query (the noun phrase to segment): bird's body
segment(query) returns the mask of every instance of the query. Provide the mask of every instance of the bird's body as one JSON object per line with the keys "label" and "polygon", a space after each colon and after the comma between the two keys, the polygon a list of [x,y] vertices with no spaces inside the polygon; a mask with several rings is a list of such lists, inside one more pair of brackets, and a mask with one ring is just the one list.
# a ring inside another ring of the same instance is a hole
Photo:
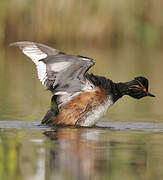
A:
{"label": "bird's body", "polygon": [[[58,124],[69,125],[70,125],[91,126],[95,124],[100,117],[104,115],[110,105],[113,104],[111,97],[107,94],[106,94],[105,90],[101,89],[102,88],[97,88],[94,90],[81,93],[73,98],[65,104],[64,105],[60,107],[58,115],[50,120],[49,124],[54,125]],[[46,115],[45,117],[45,123],[46,121]],[[53,111],[53,110],[54,109],[50,110]]]}
{"label": "bird's body", "polygon": [[147,96],[155,96],[148,92],[148,80],[143,77],[138,77],[131,81],[124,83],[116,83],[104,77],[94,75],[87,72],[95,63],[92,59],[87,57],[81,56],[76,56],[68,55],[60,51],[38,43],[23,41],[25,42],[20,42],[12,43],[11,46],[19,46],[23,53],[30,57],[36,65],[38,72],[38,76],[43,85],[54,94],[51,101],[51,108],[46,114],[42,121],[43,124],[52,125],[70,125],[87,126],[91,126],[95,124],[106,112],[108,108],[120,98],[124,95],[129,95],[133,97],[138,99]]}

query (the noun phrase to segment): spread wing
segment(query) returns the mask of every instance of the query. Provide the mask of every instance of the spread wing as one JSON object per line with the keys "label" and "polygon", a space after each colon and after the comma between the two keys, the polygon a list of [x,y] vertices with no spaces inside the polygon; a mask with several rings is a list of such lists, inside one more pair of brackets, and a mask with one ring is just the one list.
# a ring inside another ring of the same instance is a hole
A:
{"label": "spread wing", "polygon": [[13,46],[17,46],[21,49],[23,53],[29,57],[36,65],[38,73],[38,76],[43,85],[44,85],[51,91],[56,95],[72,94],[90,89],[92,88],[93,84],[88,81],[85,76],[86,72],[96,63],[91,58],[80,56],[74,56],[66,54],[56,49],[54,49],[45,45],[37,43],[25,41],[21,41],[23,42],[16,42],[9,45]]}

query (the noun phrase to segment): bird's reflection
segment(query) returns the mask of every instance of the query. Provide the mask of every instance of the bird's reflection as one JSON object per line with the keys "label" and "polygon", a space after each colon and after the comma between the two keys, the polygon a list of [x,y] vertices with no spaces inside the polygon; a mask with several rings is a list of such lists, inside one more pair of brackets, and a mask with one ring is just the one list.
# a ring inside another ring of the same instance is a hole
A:
{"label": "bird's reflection", "polygon": [[[126,141],[124,141],[123,136],[118,132],[112,132],[107,129],[99,128],[60,128],[50,131],[46,131],[44,134],[48,137],[46,147],[46,151],[45,160],[46,158],[45,168],[46,178],[49,179],[87,179],[101,179],[102,177],[111,179],[116,176],[121,177],[120,170],[124,168],[126,169],[127,177],[142,177],[147,168],[148,157],[146,144],[144,142],[140,143],[142,136],[140,136],[140,139],[134,138],[130,142],[130,133],[125,135]],[[125,180],[125,177],[121,178]]]}
{"label": "bird's reflection", "polygon": [[103,162],[101,161],[107,160],[106,158],[106,154],[109,153],[109,148],[104,148],[105,144],[102,140],[102,144],[99,140],[100,140],[100,135],[102,134],[103,130],[99,129],[85,128],[76,129],[66,128],[63,128],[52,131],[48,131],[44,133],[47,137],[49,137],[52,142],[53,140],[53,146],[50,142],[50,149],[49,147],[47,148],[46,157],[46,165],[47,169],[46,174],[47,178],[49,178],[49,176],[54,177],[59,174],[65,176],[70,176],[70,180],[73,176],[73,178],[78,179],[90,179],[90,177],[96,175],[96,174],[99,170],[101,171],[103,167]]}

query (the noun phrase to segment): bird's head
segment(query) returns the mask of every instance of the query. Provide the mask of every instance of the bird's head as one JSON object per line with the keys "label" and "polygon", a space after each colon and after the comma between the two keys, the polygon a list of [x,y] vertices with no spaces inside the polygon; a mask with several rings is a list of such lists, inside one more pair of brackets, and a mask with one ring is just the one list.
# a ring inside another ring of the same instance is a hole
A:
{"label": "bird's head", "polygon": [[134,98],[139,99],[147,96],[154,97],[156,96],[148,92],[148,79],[147,79],[144,77],[136,77],[135,79],[131,81],[126,83],[127,87],[127,92],[126,94]]}

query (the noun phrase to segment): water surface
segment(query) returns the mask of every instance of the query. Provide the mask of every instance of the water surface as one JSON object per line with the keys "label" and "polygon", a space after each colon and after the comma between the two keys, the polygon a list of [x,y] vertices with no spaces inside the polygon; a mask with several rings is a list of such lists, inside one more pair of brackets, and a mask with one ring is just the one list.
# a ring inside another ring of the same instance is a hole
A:
{"label": "water surface", "polygon": [[53,129],[45,126],[40,126],[40,122],[36,121],[31,122],[13,121],[2,121],[0,124],[0,166],[1,168],[0,179],[63,179],[122,179],[126,180],[133,179],[162,179],[163,175],[162,169],[163,159],[162,153],[163,149],[163,136],[162,132],[163,128],[163,124],[145,123],[117,123],[113,122],[107,123],[98,123],[96,128],[57,128]]}

